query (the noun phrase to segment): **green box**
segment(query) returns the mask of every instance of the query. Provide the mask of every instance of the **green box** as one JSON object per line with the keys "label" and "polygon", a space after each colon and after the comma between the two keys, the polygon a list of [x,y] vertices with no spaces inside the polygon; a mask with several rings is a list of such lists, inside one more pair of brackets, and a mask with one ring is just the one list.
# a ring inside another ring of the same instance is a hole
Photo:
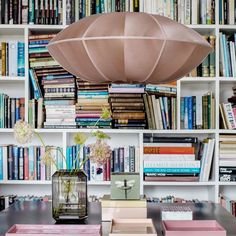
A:
{"label": "green box", "polygon": [[112,173],[111,176],[111,199],[131,200],[134,199],[140,199],[140,177],[139,173]]}

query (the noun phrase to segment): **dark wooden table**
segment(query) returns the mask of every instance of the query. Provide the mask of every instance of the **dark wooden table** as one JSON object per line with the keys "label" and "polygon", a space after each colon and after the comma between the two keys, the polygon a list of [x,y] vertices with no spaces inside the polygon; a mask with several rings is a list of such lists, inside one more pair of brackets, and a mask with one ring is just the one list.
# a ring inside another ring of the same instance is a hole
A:
{"label": "dark wooden table", "polygon": [[[54,220],[51,213],[51,202],[17,202],[9,208],[4,211],[0,212],[0,236],[4,236],[6,231],[14,224],[55,224]],[[227,236],[236,236],[236,218],[235,218],[223,208],[218,204],[196,203],[198,204],[189,204],[193,210],[194,213],[193,218],[199,220],[217,220],[227,231]],[[160,207],[167,204],[162,204],[148,203],[148,218],[152,218],[156,227],[158,235],[162,235],[162,232],[160,216]],[[90,203],[88,211],[88,219],[83,223],[88,224],[100,224],[101,220],[101,211],[99,203]],[[110,224],[106,222],[102,224],[103,230],[103,235],[107,235],[109,230],[109,226]]]}

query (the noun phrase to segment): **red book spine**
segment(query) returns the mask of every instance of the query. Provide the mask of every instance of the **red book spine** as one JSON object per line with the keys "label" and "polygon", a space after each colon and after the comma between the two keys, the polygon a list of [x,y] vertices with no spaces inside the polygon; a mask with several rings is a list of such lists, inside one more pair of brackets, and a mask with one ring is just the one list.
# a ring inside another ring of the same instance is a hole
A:
{"label": "red book spine", "polygon": [[193,154],[195,153],[194,148],[195,147],[173,147],[175,148],[171,147],[144,147],[144,154]]}
{"label": "red book spine", "polygon": [[29,161],[28,152],[28,148],[24,148],[24,180],[29,180]]}
{"label": "red book spine", "polygon": [[107,176],[107,181],[110,181],[110,177],[111,173],[110,168],[111,170],[111,164],[110,160],[107,160],[106,170]]}
{"label": "red book spine", "polygon": [[106,168],[107,170],[107,164],[104,164],[103,167],[103,181],[107,181],[107,173]]}

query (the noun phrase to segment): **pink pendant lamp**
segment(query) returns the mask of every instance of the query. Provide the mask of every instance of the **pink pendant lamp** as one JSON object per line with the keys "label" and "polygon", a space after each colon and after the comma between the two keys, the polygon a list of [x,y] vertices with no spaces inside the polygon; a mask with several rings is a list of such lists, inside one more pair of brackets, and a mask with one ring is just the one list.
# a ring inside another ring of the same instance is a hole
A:
{"label": "pink pendant lamp", "polygon": [[188,28],[181,24],[162,16],[143,13],[133,13],[125,12],[123,13],[114,13],[93,15],[74,23],[62,31],[49,43],[48,48],[49,52],[55,60],[59,62],[67,71],[84,80],[97,83],[106,82],[129,83],[150,83],[154,84],[172,82],[184,76],[201,63],[206,56],[212,51],[210,44],[200,35],[193,30]]}

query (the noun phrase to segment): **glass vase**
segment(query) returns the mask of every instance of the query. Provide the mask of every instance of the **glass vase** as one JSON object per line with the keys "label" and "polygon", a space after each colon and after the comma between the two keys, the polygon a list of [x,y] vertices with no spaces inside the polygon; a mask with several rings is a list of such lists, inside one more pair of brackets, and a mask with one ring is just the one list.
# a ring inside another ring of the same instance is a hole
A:
{"label": "glass vase", "polygon": [[52,211],[53,217],[56,221],[67,220],[82,220],[87,218],[87,176],[83,170],[59,170],[54,173],[52,177]]}

